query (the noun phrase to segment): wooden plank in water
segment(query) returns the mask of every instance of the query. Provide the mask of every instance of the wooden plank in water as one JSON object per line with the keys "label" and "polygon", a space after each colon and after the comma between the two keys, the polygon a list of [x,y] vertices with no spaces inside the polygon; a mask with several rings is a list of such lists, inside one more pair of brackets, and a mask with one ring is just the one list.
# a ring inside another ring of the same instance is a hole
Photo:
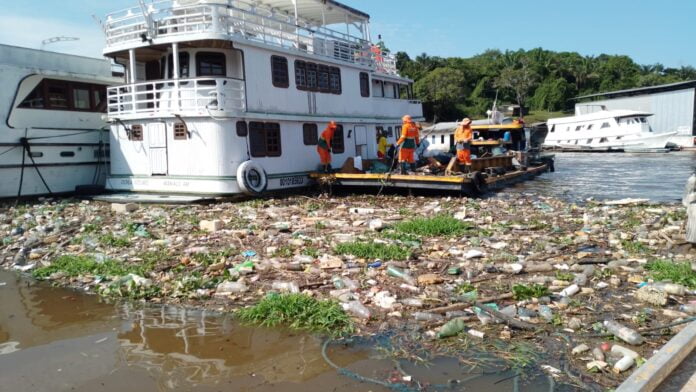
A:
{"label": "wooden plank in water", "polygon": [[692,322],[673,338],[645,363],[639,368],[623,383],[614,392],[652,392],[667,378],[696,347],[696,322]]}

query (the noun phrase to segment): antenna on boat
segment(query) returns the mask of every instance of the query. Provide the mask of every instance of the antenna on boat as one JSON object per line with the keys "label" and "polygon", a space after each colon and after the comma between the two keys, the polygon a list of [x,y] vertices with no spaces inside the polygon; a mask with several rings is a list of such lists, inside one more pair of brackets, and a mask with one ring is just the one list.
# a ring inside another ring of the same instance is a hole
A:
{"label": "antenna on boat", "polygon": [[51,44],[60,42],[77,41],[81,39],[74,37],[56,36],[58,37],[53,37],[46,39],[42,40],[41,50],[44,50],[45,46]]}

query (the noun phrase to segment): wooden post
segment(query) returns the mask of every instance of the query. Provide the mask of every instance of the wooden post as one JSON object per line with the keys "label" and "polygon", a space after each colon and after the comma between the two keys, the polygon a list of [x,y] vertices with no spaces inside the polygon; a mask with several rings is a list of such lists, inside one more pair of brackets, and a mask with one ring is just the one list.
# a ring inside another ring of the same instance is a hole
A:
{"label": "wooden post", "polygon": [[688,180],[686,185],[682,202],[687,209],[686,237],[686,241],[693,244],[696,244],[696,172]]}

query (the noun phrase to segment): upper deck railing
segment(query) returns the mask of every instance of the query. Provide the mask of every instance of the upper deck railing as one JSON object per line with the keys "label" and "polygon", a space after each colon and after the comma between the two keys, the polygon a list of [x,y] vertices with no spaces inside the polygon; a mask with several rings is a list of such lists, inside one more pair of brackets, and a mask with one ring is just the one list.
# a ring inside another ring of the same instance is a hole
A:
{"label": "upper deck railing", "polygon": [[362,38],[330,29],[324,26],[311,27],[301,19],[295,20],[294,16],[277,13],[272,10],[241,0],[228,1],[224,0],[164,0],[107,15],[105,27],[107,52],[140,45],[149,40],[166,38],[176,40],[179,36],[183,40],[185,36],[198,33],[218,34],[232,38],[236,37],[273,46],[351,63],[374,67],[379,72],[390,75],[398,75],[394,56],[387,53],[375,52],[375,47]]}

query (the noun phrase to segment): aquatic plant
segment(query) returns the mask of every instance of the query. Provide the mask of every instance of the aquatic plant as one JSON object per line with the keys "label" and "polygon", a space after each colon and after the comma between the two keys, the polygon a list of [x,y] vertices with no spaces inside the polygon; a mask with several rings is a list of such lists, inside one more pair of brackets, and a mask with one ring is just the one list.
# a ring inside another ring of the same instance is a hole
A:
{"label": "aquatic plant", "polygon": [[696,289],[696,272],[693,271],[689,262],[675,262],[668,260],[656,260],[646,264],[645,269],[649,272],[649,276],[656,281],[670,281],[674,283],[681,284],[693,289]]}
{"label": "aquatic plant", "polygon": [[333,301],[322,301],[303,294],[271,294],[254,306],[238,310],[236,315],[240,321],[248,324],[269,327],[285,326],[291,329],[322,333],[334,336],[350,334],[354,331],[353,322],[337,302]]}
{"label": "aquatic plant", "polygon": [[336,246],[335,251],[337,254],[346,255],[352,255],[359,258],[371,259],[394,260],[403,261],[411,258],[411,251],[407,248],[399,246],[372,242],[368,243],[362,242],[353,242],[349,243],[343,243]]}
{"label": "aquatic plant", "polygon": [[459,220],[450,215],[443,214],[430,218],[416,218],[406,221],[398,223],[394,226],[394,230],[398,232],[428,237],[450,237],[463,235],[473,231],[473,226],[465,222]]}
{"label": "aquatic plant", "polygon": [[515,300],[527,300],[527,299],[543,297],[549,295],[549,291],[548,288],[542,285],[536,284],[528,285],[518,284],[513,286],[512,290],[514,295]]}
{"label": "aquatic plant", "polygon": [[69,277],[75,277],[86,274],[105,276],[122,276],[131,273],[143,276],[152,268],[152,263],[146,263],[134,265],[129,265],[122,262],[110,259],[106,259],[102,261],[97,261],[94,257],[86,256],[64,255],[53,261],[49,266],[38,268],[32,273],[35,278],[44,279],[55,273],[60,272]]}

